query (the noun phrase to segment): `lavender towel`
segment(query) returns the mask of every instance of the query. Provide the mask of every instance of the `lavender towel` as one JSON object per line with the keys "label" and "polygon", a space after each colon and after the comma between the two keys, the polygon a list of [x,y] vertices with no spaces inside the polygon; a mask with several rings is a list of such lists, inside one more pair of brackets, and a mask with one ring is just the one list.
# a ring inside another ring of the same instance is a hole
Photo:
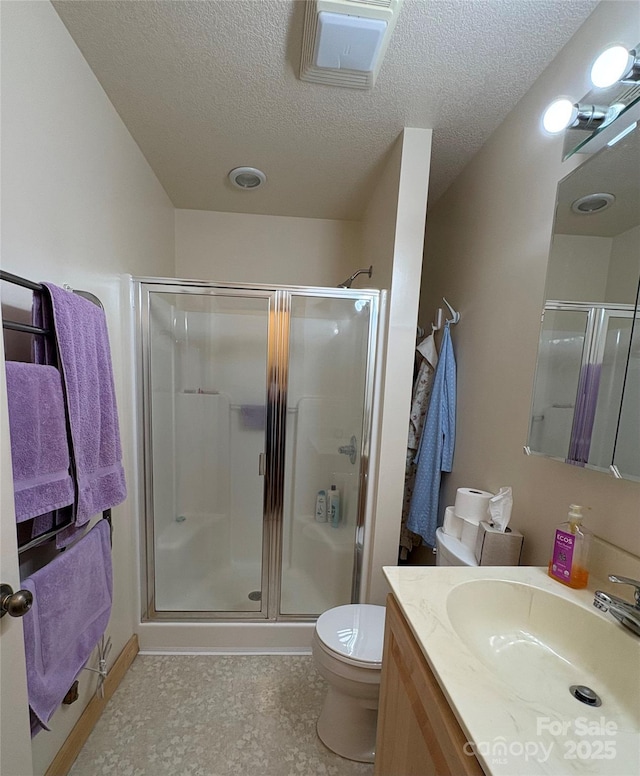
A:
{"label": "lavender towel", "polygon": [[48,730],[47,723],[84,666],[106,629],[110,616],[112,600],[112,575],[109,525],[106,520],[101,520],[79,541],[24,581],[22,586],[34,595],[33,607],[23,618],[29,701],[33,720],[32,730],[34,734],[42,727]]}
{"label": "lavender towel", "polygon": [[[57,344],[71,434],[72,453],[75,469],[77,491],[76,526],[85,525],[93,515],[121,503],[126,497],[125,477],[121,461],[122,455],[108,335],[104,312],[97,306],[85,299],[49,283],[44,283],[43,295],[49,295],[54,322],[49,321],[46,301],[34,294],[34,319],[36,325],[49,326],[53,323]],[[43,345],[37,343],[34,347],[35,361],[49,362],[52,356]]]}
{"label": "lavender towel", "polygon": [[60,373],[54,367],[28,363],[6,362],[7,393],[12,459],[16,521],[22,522],[68,505],[74,502],[74,487],[69,471],[69,456],[63,395]]}
{"label": "lavender towel", "polygon": [[266,411],[265,405],[241,405],[240,410],[241,424],[244,429],[263,430],[265,429]]}

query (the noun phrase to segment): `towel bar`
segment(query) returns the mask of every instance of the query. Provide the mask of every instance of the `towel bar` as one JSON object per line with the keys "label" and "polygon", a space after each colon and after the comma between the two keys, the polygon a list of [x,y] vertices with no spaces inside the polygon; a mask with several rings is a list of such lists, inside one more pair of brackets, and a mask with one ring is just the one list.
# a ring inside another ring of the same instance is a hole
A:
{"label": "towel bar", "polygon": [[[73,525],[73,515],[70,520],[19,545],[18,550],[19,555],[27,551],[47,542],[66,529]],[[52,330],[20,322],[2,319],[3,329],[36,335],[49,336],[53,334]],[[43,291],[43,285],[0,269],[0,280],[34,291]],[[67,289],[91,302],[104,310],[101,300],[90,292],[72,290],[66,285]],[[110,509],[103,511],[103,517],[109,524],[111,539],[113,533],[113,529]]]}

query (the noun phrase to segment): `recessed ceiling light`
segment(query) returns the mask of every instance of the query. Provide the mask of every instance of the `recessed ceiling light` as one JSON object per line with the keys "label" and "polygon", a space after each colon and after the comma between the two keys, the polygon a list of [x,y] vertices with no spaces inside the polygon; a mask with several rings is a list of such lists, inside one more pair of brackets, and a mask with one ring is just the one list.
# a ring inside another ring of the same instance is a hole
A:
{"label": "recessed ceiling light", "polygon": [[594,193],[582,197],[574,201],[571,206],[571,210],[576,214],[585,215],[600,212],[612,205],[615,200],[615,196],[609,193]]}
{"label": "recessed ceiling light", "polygon": [[253,190],[266,183],[266,175],[261,171],[255,168],[249,167],[237,167],[230,171],[228,175],[230,182],[236,187],[243,190]]}

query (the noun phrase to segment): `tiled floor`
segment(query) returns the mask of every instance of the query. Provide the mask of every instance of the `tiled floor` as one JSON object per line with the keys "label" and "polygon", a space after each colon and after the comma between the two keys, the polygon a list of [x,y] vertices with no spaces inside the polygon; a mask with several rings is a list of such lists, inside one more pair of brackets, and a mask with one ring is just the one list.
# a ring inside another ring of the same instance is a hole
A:
{"label": "tiled floor", "polygon": [[372,776],[373,766],[344,760],[325,748],[316,736],[315,725],[326,691],[326,683],[316,672],[310,656],[211,656],[138,656],[91,735],[70,772],[71,776],[304,776]]}

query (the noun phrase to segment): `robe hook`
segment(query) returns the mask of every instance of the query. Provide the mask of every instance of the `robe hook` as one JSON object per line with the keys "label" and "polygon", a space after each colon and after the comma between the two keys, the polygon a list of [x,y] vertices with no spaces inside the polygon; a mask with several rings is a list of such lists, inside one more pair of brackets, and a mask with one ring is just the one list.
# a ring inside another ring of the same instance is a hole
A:
{"label": "robe hook", "polygon": [[451,313],[452,317],[451,319],[446,319],[445,323],[450,324],[450,323],[457,324],[460,319],[460,313],[455,310],[443,296],[443,300],[446,305]]}

